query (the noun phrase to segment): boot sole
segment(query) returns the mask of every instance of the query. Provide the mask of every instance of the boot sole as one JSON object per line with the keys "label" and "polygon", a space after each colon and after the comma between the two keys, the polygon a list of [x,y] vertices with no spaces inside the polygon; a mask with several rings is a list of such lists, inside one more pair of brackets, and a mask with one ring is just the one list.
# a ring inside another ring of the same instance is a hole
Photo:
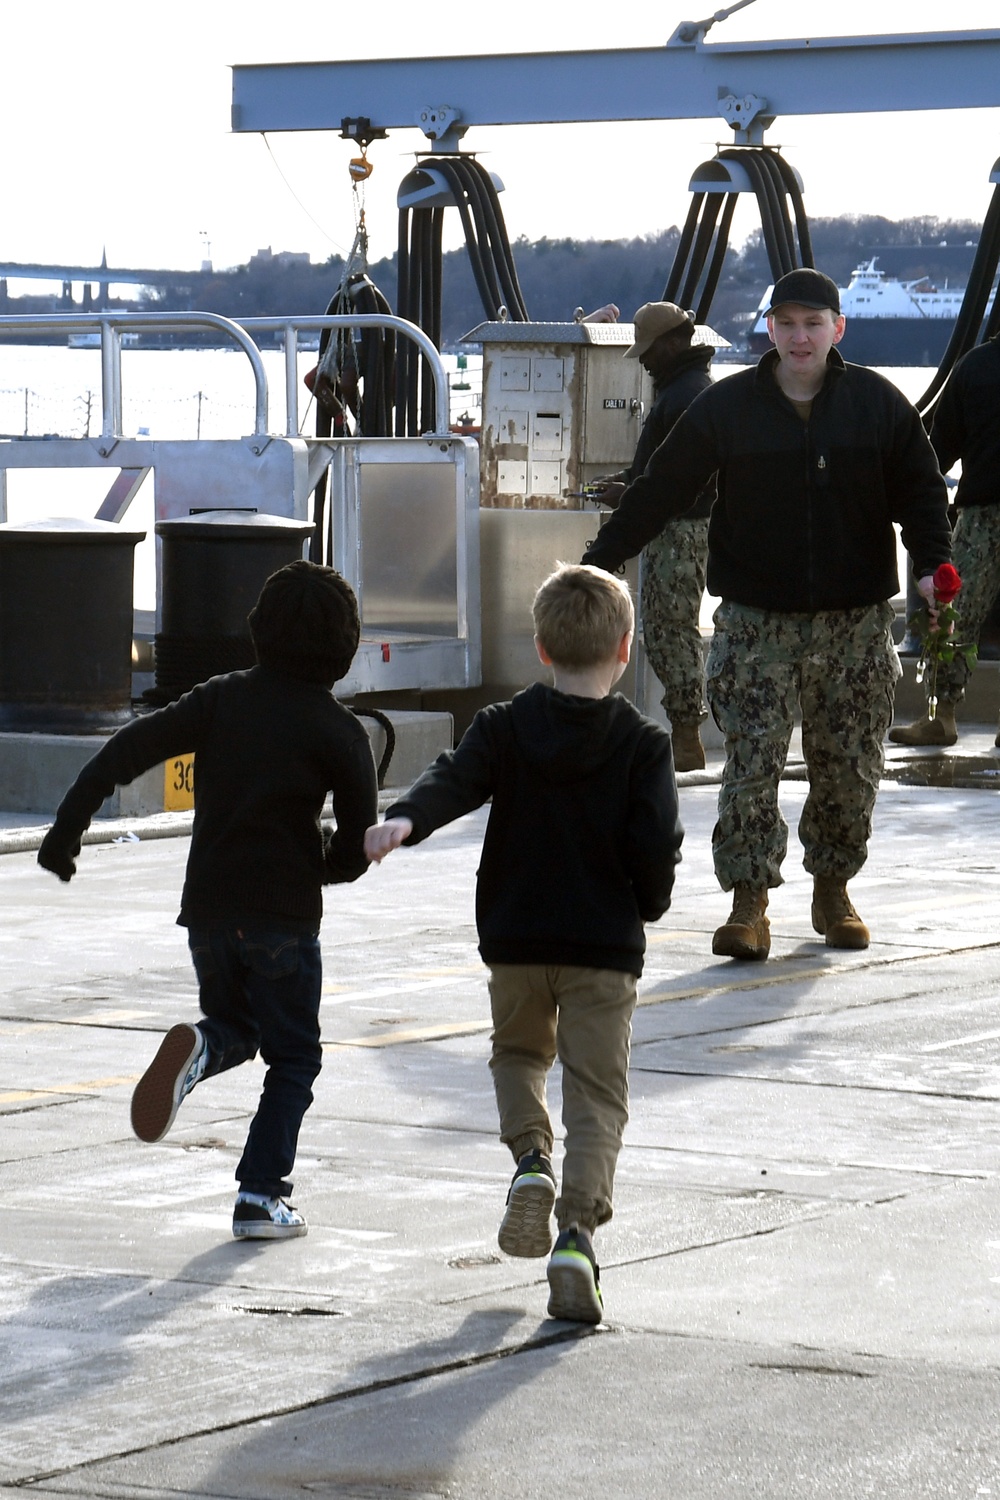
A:
{"label": "boot sole", "polygon": [[867,931],[861,932],[846,930],[840,932],[836,926],[825,934],[826,945],[840,950],[859,950],[868,949],[870,942],[870,935]]}
{"label": "boot sole", "polygon": [[675,772],[680,773],[706,769],[706,759],[703,757],[675,757]]}
{"label": "boot sole", "polygon": [[234,1220],[232,1228],[233,1238],[240,1239],[276,1240],[305,1236],[309,1227],[304,1223],[297,1225],[283,1226],[272,1223],[239,1221]]}
{"label": "boot sole", "polygon": [[836,949],[857,951],[867,949],[870,944],[870,932],[858,917],[856,927],[854,923],[847,924],[835,923],[830,928],[812,912],[812,923],[814,931],[825,939],[826,945]]}
{"label": "boot sole", "polygon": [[196,1028],[186,1023],[171,1028],[164,1038],[156,1055],[134,1090],[131,1103],[131,1124],[135,1135],[145,1143],[155,1143],[167,1134],[176,1116],[181,1100],[180,1090],[189,1067],[200,1050],[201,1040]]}
{"label": "boot sole", "polygon": [[717,932],[713,938],[712,955],[729,957],[741,960],[754,961],[765,961],[770,950],[769,934],[766,942],[762,945],[733,935],[727,935]]}
{"label": "boot sole", "polygon": [[551,1217],[556,1195],[554,1183],[544,1174],[531,1174],[517,1179],[511,1187],[504,1216],[498,1231],[498,1245],[507,1255],[520,1258],[537,1258],[548,1254],[552,1246]]}
{"label": "boot sole", "polygon": [[904,729],[899,730],[890,730],[888,737],[891,743],[913,748],[947,748],[955,745],[958,740],[958,734],[950,735],[943,733],[939,737],[912,736]]}

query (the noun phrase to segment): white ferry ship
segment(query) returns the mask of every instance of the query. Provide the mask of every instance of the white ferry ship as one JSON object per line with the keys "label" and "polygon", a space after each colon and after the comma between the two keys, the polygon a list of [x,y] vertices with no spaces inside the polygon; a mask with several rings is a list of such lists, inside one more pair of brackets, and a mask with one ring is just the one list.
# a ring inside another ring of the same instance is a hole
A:
{"label": "white ferry ship", "polygon": [[[877,257],[855,268],[848,286],[840,289],[841,305],[847,320],[846,332],[839,348],[846,360],[872,366],[937,366],[943,356],[966,292],[964,287],[937,286],[927,277],[905,282],[887,276],[877,268]],[[772,290],[769,285],[760,303],[748,339],[749,353],[760,354],[769,347],[764,311],[768,306]]]}

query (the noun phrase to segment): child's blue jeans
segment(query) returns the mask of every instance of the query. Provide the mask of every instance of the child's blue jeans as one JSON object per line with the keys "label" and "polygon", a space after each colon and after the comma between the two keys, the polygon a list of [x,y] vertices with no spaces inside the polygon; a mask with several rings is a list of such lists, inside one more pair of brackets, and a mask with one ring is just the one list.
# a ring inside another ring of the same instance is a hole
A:
{"label": "child's blue jeans", "polygon": [[291,1174],[302,1120],[313,1099],[312,1085],[322,1066],[319,1013],[321,989],[321,959],[318,934],[297,932],[274,923],[250,921],[189,929],[189,945],[200,988],[200,1003],[205,1019],[199,1024],[210,1051],[205,1076],[225,1071],[253,1058],[259,1052],[267,1068],[260,1100],[235,1177],[244,1191],[283,1197],[292,1191]]}

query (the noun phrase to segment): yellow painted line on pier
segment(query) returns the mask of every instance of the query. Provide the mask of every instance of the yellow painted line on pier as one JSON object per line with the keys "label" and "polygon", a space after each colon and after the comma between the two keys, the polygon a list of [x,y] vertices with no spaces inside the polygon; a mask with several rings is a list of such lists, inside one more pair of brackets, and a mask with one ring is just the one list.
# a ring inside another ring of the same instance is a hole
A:
{"label": "yellow painted line on pier", "polygon": [[95,1091],[121,1086],[134,1085],[143,1074],[117,1076],[91,1080],[72,1085],[57,1086],[45,1091],[57,1094],[68,1094]]}
{"label": "yellow painted line on pier", "polygon": [[128,1009],[110,1010],[98,1009],[75,1016],[61,1016],[57,1024],[85,1026],[130,1022],[148,1018],[148,1011],[140,1009]]}
{"label": "yellow painted line on pier", "polygon": [[[438,1023],[416,1028],[386,1030],[378,1035],[338,1039],[324,1044],[324,1051],[353,1048],[382,1049],[391,1046],[489,1032],[493,1021],[485,1019],[472,1022]],[[835,972],[829,969],[818,972],[814,969],[780,972],[775,967],[770,974],[753,978],[741,976],[730,983],[720,983],[663,993],[651,992],[639,996],[637,1006],[646,1006],[734,991],[742,991],[807,979],[814,980],[822,975]]]}
{"label": "yellow painted line on pier", "polygon": [[[442,979],[453,980],[484,976],[487,968],[481,961],[472,964],[440,968],[412,969],[408,971],[408,980],[413,987],[429,986],[435,981]],[[369,993],[357,990],[356,985],[331,981],[323,983],[322,994],[340,997],[347,995]],[[373,997],[382,996],[386,991],[371,992]]]}
{"label": "yellow painted line on pier", "polygon": [[134,1085],[142,1074],[103,1078],[62,1085],[56,1085],[42,1089],[15,1091],[0,1093],[0,1105],[24,1102],[36,1099],[71,1096],[99,1092],[116,1087]]}
{"label": "yellow painted line on pier", "polygon": [[996,901],[996,885],[982,888],[974,892],[949,894],[944,892],[929,898],[899,902],[880,903],[878,907],[879,914],[890,913],[897,915],[923,912],[948,907],[955,908],[964,906],[989,905],[993,907]]}
{"label": "yellow painted line on pier", "polygon": [[814,982],[833,977],[837,977],[857,966],[847,962],[803,969],[783,969],[775,962],[768,970],[764,965],[755,973],[742,972],[730,982],[719,982],[667,991],[649,991],[639,996],[638,1006],[772,987],[806,981]]}
{"label": "yellow painted line on pier", "polygon": [[[639,995],[636,1006],[645,1007],[689,999],[783,986],[800,982],[816,983],[826,979],[837,978],[858,967],[857,956],[841,962],[791,969],[772,962],[753,974],[742,966],[730,980],[666,991],[653,989]],[[492,1027],[491,1019],[483,1018],[472,1021],[435,1023],[420,1027],[386,1028],[378,1034],[343,1038],[323,1043],[324,1053],[353,1049],[382,1050],[391,1047],[488,1033]],[[40,1090],[11,1091],[0,1094],[0,1106],[51,1097],[93,1093],[117,1087],[134,1085],[141,1074],[92,1080]],[[401,990],[352,991],[341,997],[366,1001],[382,999]],[[919,1050],[930,1051],[1000,1036],[994,1031]],[[951,950],[920,950],[908,956],[914,960],[927,961],[950,956]],[[870,959],[862,966],[869,968],[900,962],[899,956],[889,955],[884,959]],[[477,966],[472,968],[441,971],[450,976],[482,975],[483,969]]]}
{"label": "yellow painted line on pier", "polygon": [[[754,974],[743,968],[730,980],[666,991],[651,990],[639,994],[637,1007],[665,1004],[682,1000],[783,986],[800,982],[813,983],[839,977],[858,968],[856,955],[841,962],[793,969],[783,968],[779,962],[764,966]],[[392,1046],[488,1032],[493,1024],[489,1019],[471,1022],[439,1023],[417,1028],[388,1029],[375,1036],[345,1038],[324,1044],[324,1050],[356,1048],[381,1049]],[[950,950],[923,950],[911,955],[912,959],[921,961],[950,956]],[[883,959],[869,959],[863,967],[870,968],[900,962],[899,956],[891,955]],[[384,993],[373,992],[372,999]]]}
{"label": "yellow painted line on pier", "polygon": [[397,980],[386,980],[384,987],[362,989],[341,987],[323,988],[323,997],[332,1005],[340,1005],[351,1001],[372,1002],[390,1001],[400,996],[422,994],[448,987],[453,987],[472,978],[478,978],[485,983],[486,973],[485,966],[462,972],[461,978],[450,975],[442,979],[437,978],[431,979],[423,978],[402,984]]}
{"label": "yellow painted line on pier", "polygon": [[492,1021],[478,1021],[465,1023],[442,1023],[414,1029],[388,1031],[376,1036],[348,1038],[324,1044],[323,1051],[356,1048],[381,1049],[389,1046],[488,1032],[492,1026]]}

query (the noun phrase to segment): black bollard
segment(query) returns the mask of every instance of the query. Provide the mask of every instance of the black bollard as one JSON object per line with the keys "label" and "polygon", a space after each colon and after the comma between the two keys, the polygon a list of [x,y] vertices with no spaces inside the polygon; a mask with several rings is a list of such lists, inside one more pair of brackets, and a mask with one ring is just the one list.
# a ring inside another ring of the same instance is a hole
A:
{"label": "black bollard", "polygon": [[0,524],[0,731],[86,735],[115,729],[131,718],[134,548],[145,535],[105,521],[69,518]]}
{"label": "black bollard", "polygon": [[268,576],[279,568],[302,557],[304,544],[312,533],[312,522],[248,511],[218,510],[157,522],[154,529],[161,542],[161,616],[155,640],[155,684],[144,696],[153,703],[168,703],[211,676],[252,667],[256,661],[247,618]]}

